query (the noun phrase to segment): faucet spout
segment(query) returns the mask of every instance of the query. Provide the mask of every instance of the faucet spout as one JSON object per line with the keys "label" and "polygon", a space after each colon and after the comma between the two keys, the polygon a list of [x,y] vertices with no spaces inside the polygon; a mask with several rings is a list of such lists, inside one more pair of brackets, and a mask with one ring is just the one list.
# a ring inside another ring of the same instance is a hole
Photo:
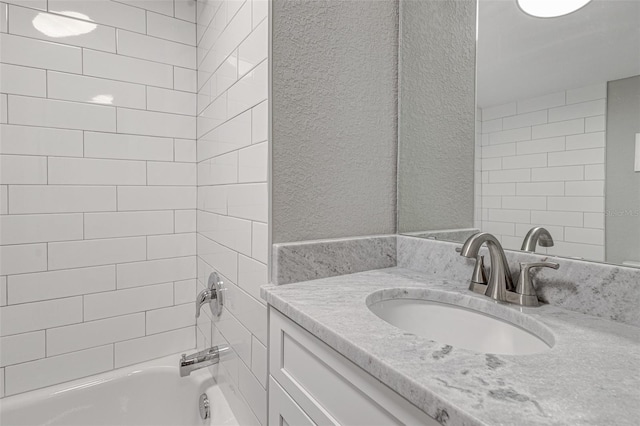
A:
{"label": "faucet spout", "polygon": [[554,241],[549,231],[543,227],[533,227],[527,234],[525,238],[521,247],[521,250],[529,252],[535,252],[537,244],[543,247],[550,247],[554,246]]}
{"label": "faucet spout", "polygon": [[494,300],[507,301],[507,291],[514,291],[515,289],[504,251],[500,243],[495,236],[488,233],[477,233],[468,238],[461,250],[460,255],[466,257],[476,259],[482,245],[486,243],[490,256],[490,270],[487,288],[485,294]]}

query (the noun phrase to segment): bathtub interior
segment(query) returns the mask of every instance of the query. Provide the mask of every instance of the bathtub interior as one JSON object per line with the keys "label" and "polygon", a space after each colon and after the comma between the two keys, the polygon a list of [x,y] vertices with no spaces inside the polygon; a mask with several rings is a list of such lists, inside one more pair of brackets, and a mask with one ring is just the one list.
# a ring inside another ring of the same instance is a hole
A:
{"label": "bathtub interior", "polygon": [[[177,365],[179,355],[174,355],[157,360],[46,388],[6,398],[0,400],[0,419],[3,426],[43,425],[60,426],[118,425],[127,426],[230,426],[238,424],[218,385],[216,385],[207,369],[199,370],[186,377],[180,377]],[[205,421],[201,419],[199,411],[199,398],[203,392],[209,397],[211,417]]]}

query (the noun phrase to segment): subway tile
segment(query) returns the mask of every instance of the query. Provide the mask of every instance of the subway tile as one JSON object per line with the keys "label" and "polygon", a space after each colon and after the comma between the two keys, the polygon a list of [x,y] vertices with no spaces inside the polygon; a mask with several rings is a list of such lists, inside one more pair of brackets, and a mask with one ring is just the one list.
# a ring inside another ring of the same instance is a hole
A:
{"label": "subway tile", "polygon": [[189,350],[195,348],[195,334],[193,326],[185,328],[153,335],[118,343],[115,344],[115,367],[117,368],[176,353]]}
{"label": "subway tile", "polygon": [[62,327],[51,328],[46,331],[46,337],[47,355],[52,356],[104,345],[134,338],[145,336],[145,313],[137,313],[136,314],[114,317],[95,321],[91,321]]}
{"label": "subway tile", "polygon": [[481,158],[489,158],[509,156],[514,156],[516,153],[516,143],[506,143],[508,144],[503,144],[491,146],[483,146],[481,149]]}
{"label": "subway tile", "polygon": [[113,345],[108,345],[100,347],[30,362],[7,367],[5,374],[6,391],[7,395],[19,393],[104,372],[113,369]]}
{"label": "subway tile", "polygon": [[137,262],[117,265],[117,287],[119,290],[134,287],[147,286],[154,284],[165,283],[171,281],[178,281],[195,278],[196,276],[196,261],[194,256],[189,256],[166,259]]}
{"label": "subway tile", "polygon": [[152,236],[147,237],[147,259],[162,259],[189,256],[196,256],[196,233],[182,233],[184,234],[179,234]]}
{"label": "subway tile", "polygon": [[173,233],[174,227],[174,216],[172,211],[141,211],[139,212],[120,212],[98,213],[87,213],[84,217],[84,225],[85,239],[107,238],[137,236]]}
{"label": "subway tile", "polygon": [[592,133],[587,133],[578,135],[568,136],[566,138],[566,150],[573,150],[593,148],[605,148],[605,132],[594,132]]}
{"label": "subway tile", "polygon": [[86,185],[144,185],[146,181],[146,166],[144,162],[140,161],[120,160],[53,157],[49,159],[49,175],[48,180],[50,184],[71,185],[77,184]]}
{"label": "subway tile", "polygon": [[195,310],[193,301],[188,301],[191,303],[148,311],[146,314],[146,334],[149,335],[182,328],[196,325],[195,324]]}
{"label": "subway tile", "polygon": [[509,116],[516,115],[516,102],[482,109],[482,115],[483,121],[487,121],[495,119]]}
{"label": "subway tile", "polygon": [[531,180],[534,182],[567,181],[584,180],[584,166],[566,166],[564,167],[558,167],[536,168],[532,169]]}
{"label": "subway tile", "polygon": [[48,72],[47,81],[48,98],[55,99],[118,106],[144,109],[146,105],[145,92],[145,87],[142,85],[111,80],[100,78],[76,75],[66,73]]}
{"label": "subway tile", "polygon": [[238,264],[238,285],[245,291],[259,301],[261,301],[260,290],[260,286],[268,284],[268,274],[266,265],[260,262],[242,255],[239,255]]}
{"label": "subway tile", "polygon": [[252,19],[254,28],[268,16],[268,12],[269,4],[268,0],[252,0]]}
{"label": "subway tile", "polygon": [[223,216],[202,211],[198,211],[197,219],[198,229],[198,233],[231,249],[247,255],[251,255],[251,241],[252,229],[250,221],[227,216]]}
{"label": "subway tile", "polygon": [[589,165],[585,166],[585,180],[605,180],[605,164],[596,164],[594,165]]}
{"label": "subway tile", "polygon": [[114,159],[145,160],[172,161],[174,151],[172,138],[165,138],[122,134],[108,133],[85,132],[84,139],[84,156],[93,158]]}
{"label": "subway tile", "polygon": [[7,300],[8,296],[7,291],[7,278],[6,276],[2,276],[1,278],[0,276],[0,306],[4,306],[7,305]]}
{"label": "subway tile", "polygon": [[604,148],[596,148],[592,149],[582,149],[563,152],[549,153],[548,156],[548,162],[550,167],[555,166],[586,165],[584,164],[604,164],[605,160],[605,152]]}
{"label": "subway tile", "polygon": [[268,227],[266,223],[262,223],[252,222],[252,248],[251,257],[263,263],[268,263],[269,251],[270,246],[268,236]]}
{"label": "subway tile", "polygon": [[59,128],[101,131],[116,131],[116,119],[115,108],[106,106],[45,99],[9,95],[11,106],[10,124],[28,125]]}
{"label": "subway tile", "polygon": [[47,184],[47,161],[46,157],[10,155],[0,155],[0,182],[7,185],[14,184]]}
{"label": "subway tile", "polygon": [[215,185],[237,183],[238,181],[238,151],[232,152],[208,159],[197,164],[197,179],[198,185]]}
{"label": "subway tile", "polygon": [[0,34],[0,43],[2,46],[2,62],[6,63],[66,72],[78,73],[82,73],[82,49],[78,47],[70,46],[7,34]]}
{"label": "subway tile", "polygon": [[605,229],[605,213],[596,213],[584,212],[584,227],[587,228]]}
{"label": "subway tile", "polygon": [[236,252],[198,233],[197,238],[197,249],[198,257],[222,274],[226,276],[232,281],[237,281],[237,270],[238,256]]}
{"label": "subway tile", "polygon": [[592,101],[579,103],[551,109],[549,111],[549,122],[558,122],[593,116],[604,115],[606,111],[606,100],[603,99]]}
{"label": "subway tile", "polygon": [[41,97],[46,97],[47,91],[46,71],[45,70],[6,64],[0,64],[0,90],[2,93]]}
{"label": "subway tile", "polygon": [[519,196],[545,196],[564,195],[564,182],[554,182],[518,183],[516,189],[516,194]]}
{"label": "subway tile", "polygon": [[196,232],[197,228],[196,223],[196,210],[175,210],[175,233],[192,232]]}
{"label": "subway tile", "polygon": [[[549,232],[554,240],[554,241],[558,241],[563,240],[564,236],[564,227],[538,223],[533,223],[529,224],[516,224],[516,237],[520,238],[521,243],[523,239],[532,228],[540,226],[544,226]],[[516,248],[520,250],[520,245]]]}
{"label": "subway tile", "polygon": [[195,186],[197,182],[196,169],[196,164],[190,163],[156,162],[147,162],[147,185],[161,185],[170,186],[174,185],[181,186],[185,185],[190,186]]}
{"label": "subway tile", "polygon": [[47,244],[21,244],[23,245],[0,246],[0,275],[7,275],[42,271],[47,270]]}
{"label": "subway tile", "polygon": [[228,197],[228,211],[229,215],[240,218],[264,222],[268,222],[268,187],[266,183],[260,184],[250,184],[234,185],[229,188]]}
{"label": "subway tile", "polygon": [[227,340],[232,348],[244,362],[250,364],[251,362],[251,334],[227,309],[223,309],[222,315],[217,319],[216,326],[217,329],[225,340]]}
{"label": "subway tile", "polygon": [[82,322],[83,318],[82,305],[82,297],[68,298],[9,306],[0,308],[0,317],[2,320],[0,324],[0,335],[4,336],[22,333],[76,323]]}
{"label": "subway tile", "polygon": [[552,255],[585,259],[593,261],[604,261],[604,246],[600,245],[601,246],[586,244],[574,243],[559,241],[552,247],[548,248],[548,253]]}
{"label": "subway tile", "polygon": [[502,169],[517,169],[539,167],[547,167],[547,156],[546,152],[541,154],[518,155],[511,157],[502,157]]}
{"label": "subway tile", "polygon": [[499,132],[503,130],[502,123],[502,118],[492,120],[484,121],[481,124],[481,129],[482,129],[481,133],[486,134],[495,132]]}
{"label": "subway tile", "polygon": [[495,222],[503,222],[526,223],[530,223],[530,211],[526,210],[514,210],[508,209],[504,208],[498,209],[489,209],[488,214],[488,220]]}
{"label": "subway tile", "polygon": [[597,196],[604,197],[605,193],[604,184],[605,183],[603,180],[599,181],[593,180],[595,181],[571,182],[565,182],[565,194],[568,196]]}
{"label": "subway tile", "polygon": [[105,265],[115,263],[142,261],[146,258],[146,242],[144,237],[105,239],[70,242],[48,243],[48,264],[50,270],[63,269],[79,267]]}
{"label": "subway tile", "polygon": [[586,197],[575,196],[571,197],[548,197],[548,211],[562,211],[573,212],[577,211],[582,212],[604,212],[604,197]]}
{"label": "subway tile", "polygon": [[576,89],[568,90],[566,95],[567,99],[567,104],[572,104],[585,102],[602,99],[605,99],[607,95],[607,83],[601,83],[596,85],[588,86]]}
{"label": "subway tile", "polygon": [[[3,33],[7,33],[8,31],[8,5],[5,3],[0,2],[0,32]],[[4,395],[3,391],[1,395]]]}
{"label": "subway tile", "polygon": [[268,71],[267,60],[263,62],[243,77],[230,88],[227,93],[227,112],[229,117],[233,117],[242,112],[258,104],[267,99],[268,87]]}
{"label": "subway tile", "polygon": [[117,111],[117,125],[119,133],[126,133],[153,136],[172,137],[188,139],[195,139],[196,135],[195,130],[195,117],[157,112],[118,108]]}
{"label": "subway tile", "polygon": [[9,6],[10,33],[35,39],[39,39],[51,42],[57,42],[62,38],[65,44],[111,52],[116,52],[116,40],[114,28],[101,25],[85,20],[76,19],[59,15],[51,14],[21,7]]}
{"label": "subway tile", "polygon": [[483,183],[482,188],[482,192],[483,196],[511,196],[515,195],[516,187],[516,183]]}
{"label": "subway tile", "polygon": [[101,292],[115,290],[115,265],[75,269],[15,275],[9,277],[8,282],[9,296],[8,300],[9,304],[16,304],[33,302]]}
{"label": "subway tile", "polygon": [[265,345],[267,341],[267,328],[265,319],[267,316],[266,306],[256,300],[234,284],[227,281],[227,295],[226,304],[227,308],[233,315],[237,319],[254,335]]}
{"label": "subway tile", "polygon": [[0,94],[0,123],[5,124],[8,122],[8,95],[4,94]]}
{"label": "subway tile", "polygon": [[188,92],[196,94],[197,90],[197,73],[195,70],[184,68],[178,67],[174,67],[174,89]]}
{"label": "subway tile", "polygon": [[262,425],[267,425],[267,395],[265,389],[250,371],[242,361],[239,365],[239,388],[249,405],[249,406]]}
{"label": "subway tile", "polygon": [[546,210],[546,197],[542,196],[517,196],[513,197],[509,196],[507,197],[502,197],[501,203],[498,208],[510,209],[515,210]]}
{"label": "subway tile", "polygon": [[538,223],[544,225],[571,226],[580,227],[583,225],[583,215],[581,212],[561,211],[531,211],[531,219],[532,223]]}
{"label": "subway tile", "polygon": [[187,280],[183,280],[174,282],[174,304],[178,305],[188,303],[194,303],[197,294],[196,289],[196,279],[191,279]]}
{"label": "subway tile", "polygon": [[[199,139],[203,137],[214,128],[224,123],[227,119],[227,93],[224,93],[214,101],[207,105],[205,109],[197,116],[197,138]],[[200,97],[197,98],[200,102]]]}
{"label": "subway tile", "polygon": [[572,120],[557,122],[547,124],[532,126],[532,139],[542,139],[584,133],[584,119],[582,118]]}
{"label": "subway tile", "polygon": [[268,105],[267,101],[265,101],[252,108],[251,126],[252,132],[252,143],[256,143],[268,140],[268,127],[269,123],[268,114]]}
{"label": "subway tile", "polygon": [[0,216],[0,244],[4,245],[13,244],[21,244],[58,241],[79,240],[83,239],[83,218],[82,214],[47,214],[43,215],[12,215]]}
{"label": "subway tile", "polygon": [[198,139],[198,161],[202,161],[210,158],[245,147],[250,146],[252,142],[252,112],[246,112],[226,122],[202,137]]}
{"label": "subway tile", "polygon": [[169,65],[125,56],[112,54],[86,49],[84,49],[82,60],[82,74],[129,82],[169,88],[173,88],[173,67]]}
{"label": "subway tile", "polygon": [[513,236],[515,232],[515,224],[513,223],[494,222],[488,221],[483,221],[483,231],[491,233],[497,236],[502,235]]}
{"label": "subway tile", "polygon": [[228,211],[227,202],[229,187],[225,185],[223,186],[199,186],[197,191],[198,193],[197,205],[198,209],[214,213],[226,215]]}
{"label": "subway tile", "polygon": [[185,209],[192,209],[196,204],[196,187],[180,187],[176,186],[166,187],[158,186],[150,187],[140,186],[138,187],[123,187],[118,189],[118,210],[122,211],[133,210],[162,210]]}
{"label": "subway tile", "polygon": [[516,115],[517,116],[507,117],[503,119],[503,130],[515,129],[520,128],[524,128],[528,126],[543,124],[547,123],[547,110],[533,112]]}
{"label": "subway tile", "polygon": [[[175,0],[175,8],[174,13],[176,18],[188,21],[189,22],[196,23],[196,1],[188,0]],[[195,28],[194,30],[194,44],[195,42]]]}
{"label": "subway tile", "polygon": [[195,140],[183,139],[174,139],[174,153],[175,161],[180,162],[190,162],[195,163],[197,160],[197,144]]}
{"label": "subway tile", "polygon": [[45,357],[45,331],[35,331],[37,332],[18,334],[0,338],[0,367],[36,360]]}
{"label": "subway tile", "polygon": [[515,182],[527,182],[531,181],[531,169],[513,169],[515,170],[491,171],[489,173],[489,182],[492,183]]}
{"label": "subway tile", "polygon": [[114,0],[120,3],[155,12],[170,16],[173,16],[174,11],[173,0]]}
{"label": "subway tile", "polygon": [[[506,198],[508,197],[492,196],[482,196],[481,199],[481,205],[485,210],[489,208],[501,208],[502,206],[502,199]],[[487,218],[488,216],[488,211],[487,213]]]}
{"label": "subway tile", "polygon": [[551,108],[565,105],[565,101],[566,95],[564,91],[533,98],[517,102],[517,110],[518,114],[522,114],[535,111],[544,110]]}
{"label": "subway tile", "polygon": [[553,152],[565,150],[565,136],[559,137],[542,139],[538,139],[531,141],[518,142],[516,145],[516,151],[517,155],[522,155]]}
{"label": "subway tile", "polygon": [[[495,157],[497,158],[492,158],[480,159],[480,163],[481,171],[501,170],[502,168],[502,157]],[[504,158],[508,158],[510,157],[506,157]]]}
{"label": "subway tile", "polygon": [[188,22],[152,12],[147,12],[147,34],[156,37],[193,46],[196,44],[196,35],[195,26]]}
{"label": "subway tile", "polygon": [[241,77],[267,58],[268,50],[268,22],[265,20],[257,27],[253,31],[240,45],[238,49],[238,76]]}
{"label": "subway tile", "polygon": [[196,65],[195,49],[191,46],[127,31],[118,29],[117,31],[118,43],[117,49],[119,54],[187,68],[195,69]]}
{"label": "subway tile", "polygon": [[566,227],[564,240],[567,242],[581,243],[588,244],[599,245],[604,246],[604,229],[594,229],[580,228]]}
{"label": "subway tile", "polygon": [[0,145],[0,153],[6,154],[54,156],[79,157],[83,156],[83,135],[81,130],[68,130],[26,126],[0,125],[0,137],[3,141]]}
{"label": "subway tile", "polygon": [[263,142],[244,149],[240,150],[238,154],[238,180],[240,183],[253,182],[267,182],[268,166],[269,162],[268,155],[268,142]]}
{"label": "subway tile", "polygon": [[267,365],[267,350],[265,346],[261,343],[254,337],[252,337],[252,351],[251,370],[262,386],[266,389],[266,382],[268,374]]}
{"label": "subway tile", "polygon": [[585,132],[594,132],[605,131],[606,125],[606,120],[604,115],[599,116],[589,117],[585,119]]}
{"label": "subway tile", "polygon": [[165,283],[161,284],[94,294],[84,296],[84,321],[90,321],[105,318],[119,316],[173,305],[173,283]]}
{"label": "subway tile", "polygon": [[145,16],[145,11],[140,9],[127,6],[113,1],[99,0],[83,1],[75,0],[48,0],[48,7],[50,12],[54,12],[58,14],[73,16],[71,13],[75,14],[79,13],[87,16],[87,20],[119,28],[127,29],[132,31],[144,33],[146,29]]}
{"label": "subway tile", "polygon": [[178,91],[160,88],[148,87],[147,90],[147,110],[179,114],[190,115],[196,116],[196,94]]}
{"label": "subway tile", "polygon": [[47,185],[45,186],[10,186],[9,191],[10,207],[9,214],[40,213],[94,212],[99,211],[116,211],[116,192],[115,187],[73,186],[61,186]]}

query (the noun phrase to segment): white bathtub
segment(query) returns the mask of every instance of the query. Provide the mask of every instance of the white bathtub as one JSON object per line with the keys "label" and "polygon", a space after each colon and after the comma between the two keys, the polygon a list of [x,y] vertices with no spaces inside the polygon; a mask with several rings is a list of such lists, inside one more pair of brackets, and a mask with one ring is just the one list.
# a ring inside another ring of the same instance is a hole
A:
{"label": "white bathtub", "polygon": [[[98,425],[139,426],[146,425],[189,426],[238,425],[236,420],[219,388],[213,381],[207,369],[199,370],[184,378],[179,376],[178,362],[179,354],[101,374],[5,398],[0,401],[0,423],[5,426],[40,425],[79,426]],[[209,420],[202,420],[199,413],[199,398],[203,392],[209,397],[211,415]]]}

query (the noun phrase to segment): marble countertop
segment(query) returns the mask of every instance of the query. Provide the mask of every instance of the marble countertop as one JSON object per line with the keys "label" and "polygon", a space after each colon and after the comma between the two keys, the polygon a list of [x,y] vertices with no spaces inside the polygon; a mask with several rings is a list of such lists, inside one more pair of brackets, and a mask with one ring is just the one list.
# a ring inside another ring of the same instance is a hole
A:
{"label": "marble countertop", "polygon": [[[428,414],[447,425],[637,425],[640,418],[640,328],[635,327],[546,305],[536,308],[524,308],[496,303],[483,296],[467,291],[467,283],[438,278],[403,268],[390,268],[285,285],[262,287],[262,296],[271,305]],[[550,351],[529,355],[498,355],[479,353],[447,345],[405,332],[381,320],[367,308],[366,299],[375,291],[387,289],[385,296],[401,295],[406,288],[435,300],[466,306],[507,319],[517,320],[520,326],[555,342]]]}

